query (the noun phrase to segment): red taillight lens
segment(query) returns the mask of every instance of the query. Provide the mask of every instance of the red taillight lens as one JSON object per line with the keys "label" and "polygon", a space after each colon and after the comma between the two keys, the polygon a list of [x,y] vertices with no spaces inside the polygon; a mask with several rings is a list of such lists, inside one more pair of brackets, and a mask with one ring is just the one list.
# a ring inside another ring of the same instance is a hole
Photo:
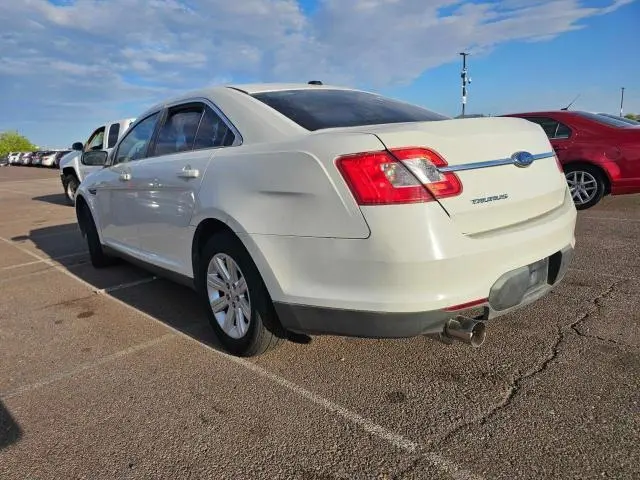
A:
{"label": "red taillight lens", "polygon": [[461,193],[462,186],[457,176],[452,172],[442,173],[437,168],[448,165],[438,154],[430,150],[421,148],[404,148],[387,151],[369,152],[344,156],[337,159],[336,164],[359,205],[378,205],[427,202],[439,198],[451,197]]}
{"label": "red taillight lens", "polygon": [[480,299],[452,306],[445,309],[445,311],[450,311],[448,312],[456,311],[473,308],[483,304],[487,302],[489,300],[486,298],[482,298],[484,299]]}
{"label": "red taillight lens", "polygon": [[336,165],[345,179],[357,202],[361,205],[378,205],[427,202],[434,199],[421,183],[395,158],[388,151],[380,151],[349,155],[338,158]]}

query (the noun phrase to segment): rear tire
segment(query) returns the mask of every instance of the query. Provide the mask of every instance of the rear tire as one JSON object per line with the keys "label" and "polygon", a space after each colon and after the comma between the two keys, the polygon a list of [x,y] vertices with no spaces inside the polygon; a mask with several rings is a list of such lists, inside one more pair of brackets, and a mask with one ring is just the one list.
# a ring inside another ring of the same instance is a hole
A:
{"label": "rear tire", "polygon": [[603,173],[595,166],[582,164],[574,165],[569,164],[564,169],[567,182],[569,186],[574,203],[577,210],[584,210],[595,206],[604,196],[606,189],[605,179]]}
{"label": "rear tire", "polygon": [[235,236],[226,231],[212,236],[204,247],[196,273],[196,285],[207,310],[211,326],[224,349],[232,355],[247,357],[260,355],[282,343],[285,334],[279,322],[269,294],[257,268],[246,249]]}
{"label": "rear tire", "polygon": [[67,201],[71,206],[75,205],[75,197],[77,190],[79,186],[79,182],[75,175],[70,174],[66,174],[63,178],[63,185]]}
{"label": "rear tire", "polygon": [[97,229],[88,206],[84,205],[81,208],[82,225],[86,237],[91,261],[93,267],[98,269],[110,266],[116,263],[116,259],[106,254],[100,241]]}

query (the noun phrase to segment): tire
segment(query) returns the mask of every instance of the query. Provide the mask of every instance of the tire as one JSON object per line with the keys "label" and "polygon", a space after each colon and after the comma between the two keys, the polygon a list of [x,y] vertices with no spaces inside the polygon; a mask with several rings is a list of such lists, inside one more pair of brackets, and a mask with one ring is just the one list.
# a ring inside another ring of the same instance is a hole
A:
{"label": "tire", "polygon": [[65,192],[65,196],[67,201],[71,206],[75,205],[75,195],[79,186],[79,182],[76,176],[71,174],[66,174],[63,180],[63,184]]}
{"label": "tire", "polygon": [[577,210],[584,210],[593,207],[604,197],[606,189],[605,179],[601,170],[594,166],[582,164],[574,165],[569,164],[564,168],[565,175]]}
{"label": "tire", "polygon": [[97,229],[88,206],[84,205],[81,208],[82,225],[87,241],[91,262],[94,268],[104,268],[112,265],[116,263],[116,259],[104,253],[104,249],[100,241]]}
{"label": "tire", "polygon": [[[210,323],[223,348],[230,354],[243,357],[248,357],[260,355],[278,346],[286,336],[279,322],[268,291],[255,264],[241,242],[231,233],[223,232],[213,235],[208,241],[201,256],[196,275],[196,285],[207,310]],[[229,287],[233,282],[233,278],[224,286],[225,281],[219,269],[215,267],[215,262],[223,261],[228,272],[234,268],[229,259],[233,262],[238,269],[237,279],[241,282],[243,277],[246,285],[246,293],[239,293],[244,289],[229,292]],[[241,317],[236,312],[251,312],[248,321],[244,313]],[[218,301],[217,317],[211,304]],[[230,306],[225,298],[231,298],[237,308]],[[215,282],[219,287],[208,286],[208,282]],[[233,319],[227,313],[234,310]],[[217,288],[224,287],[228,294]],[[225,319],[231,322],[227,326]]]}

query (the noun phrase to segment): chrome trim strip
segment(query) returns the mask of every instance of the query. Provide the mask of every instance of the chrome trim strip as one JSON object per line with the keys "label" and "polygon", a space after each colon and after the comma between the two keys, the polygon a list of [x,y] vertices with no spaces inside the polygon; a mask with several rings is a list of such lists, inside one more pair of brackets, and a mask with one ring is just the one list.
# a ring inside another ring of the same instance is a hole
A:
{"label": "chrome trim strip", "polygon": [[[438,168],[439,171],[443,173],[461,171],[485,168],[505,165],[514,164],[514,160],[511,158],[500,159],[478,162],[442,167]],[[534,161],[552,157],[555,155],[555,152],[552,151],[533,155],[533,159]]]}

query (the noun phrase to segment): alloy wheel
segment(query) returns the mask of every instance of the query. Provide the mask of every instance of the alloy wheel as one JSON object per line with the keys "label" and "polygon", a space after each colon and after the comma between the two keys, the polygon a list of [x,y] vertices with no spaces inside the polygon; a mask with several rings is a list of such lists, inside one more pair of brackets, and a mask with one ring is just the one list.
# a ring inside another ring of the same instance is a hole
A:
{"label": "alloy wheel", "polygon": [[207,293],[210,306],[218,324],[225,334],[234,339],[243,338],[249,330],[251,319],[251,305],[246,280],[239,266],[228,254],[218,253],[212,257],[207,269]]}
{"label": "alloy wheel", "polygon": [[598,189],[598,181],[592,174],[586,171],[576,170],[566,173],[566,178],[573,200],[576,205],[583,205],[591,201],[596,196]]}

